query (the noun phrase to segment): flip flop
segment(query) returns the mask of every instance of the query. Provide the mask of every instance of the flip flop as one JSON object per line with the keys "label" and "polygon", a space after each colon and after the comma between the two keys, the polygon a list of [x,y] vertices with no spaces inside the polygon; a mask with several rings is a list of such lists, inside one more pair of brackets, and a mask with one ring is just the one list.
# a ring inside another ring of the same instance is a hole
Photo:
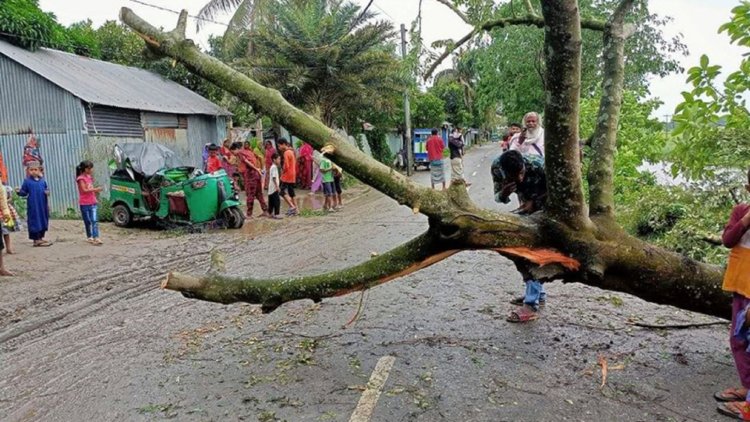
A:
{"label": "flip flop", "polygon": [[717,411],[722,414],[737,420],[746,421],[750,421],[750,403],[743,401],[736,401],[730,402],[720,403],[717,407]]}
{"label": "flip flop", "polygon": [[728,388],[722,391],[714,393],[714,399],[720,402],[724,402],[745,401],[747,394],[747,389],[744,395],[741,388]]}
{"label": "flip flop", "polygon": [[52,243],[46,241],[42,242],[33,244],[33,247],[47,247],[52,246]]}
{"label": "flip flop", "polygon": [[505,320],[512,323],[524,323],[536,320],[539,318],[538,312],[533,310],[527,306],[521,306],[511,312]]}

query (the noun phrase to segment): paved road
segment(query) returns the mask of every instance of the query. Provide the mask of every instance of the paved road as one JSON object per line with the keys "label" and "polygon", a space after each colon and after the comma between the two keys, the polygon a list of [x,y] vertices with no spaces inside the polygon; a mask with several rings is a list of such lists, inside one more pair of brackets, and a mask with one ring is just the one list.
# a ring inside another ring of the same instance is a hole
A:
{"label": "paved road", "polygon": [[[207,267],[207,252],[214,247],[226,252],[229,274],[280,275],[314,273],[341,268],[369,259],[371,252],[383,252],[426,230],[426,219],[372,190],[346,205],[345,211],[323,217],[253,222],[243,233],[225,232],[174,237],[144,232],[127,236],[107,226],[104,249],[97,249],[85,266],[75,267],[75,261],[0,286],[0,419],[58,421],[98,420],[263,421],[620,421],[718,421],[711,395],[715,389],[736,383],[726,343],[726,326],[673,331],[644,329],[627,324],[638,319],[656,324],[705,321],[709,318],[580,285],[549,284],[550,300],[539,321],[523,326],[506,324],[507,301],[521,290],[521,281],[510,262],[490,252],[464,252],[419,272],[365,292],[313,303],[302,301],[286,304],[269,315],[261,315],[257,307],[243,304],[224,306],[190,300],[157,289],[159,279],[170,269],[200,272]],[[488,169],[497,145],[473,148],[465,163],[472,198],[483,206],[494,207]],[[429,173],[422,171],[414,179],[428,184]],[[72,242],[58,253],[64,256],[78,244]],[[603,384],[601,362],[606,362],[608,377]]]}

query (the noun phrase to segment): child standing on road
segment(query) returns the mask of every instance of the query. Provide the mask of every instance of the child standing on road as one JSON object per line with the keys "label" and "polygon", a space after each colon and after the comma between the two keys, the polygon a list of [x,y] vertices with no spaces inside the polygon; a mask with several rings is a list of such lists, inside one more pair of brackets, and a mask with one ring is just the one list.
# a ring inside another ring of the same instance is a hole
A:
{"label": "child standing on road", "polygon": [[269,170],[268,189],[268,200],[269,212],[272,219],[281,219],[280,214],[280,184],[278,167],[280,166],[280,155],[275,152],[271,156],[271,165]]}
{"label": "child standing on road", "polygon": [[334,187],[335,193],[334,198],[334,209],[339,210],[343,209],[342,198],[342,186],[343,172],[341,168],[335,164],[333,164],[333,169]]}
{"label": "child standing on road", "polygon": [[[722,288],[733,295],[732,306],[732,318],[730,332],[730,346],[742,387],[729,388],[714,395],[715,399],[721,402],[716,409],[721,413],[739,420],[750,421],[750,352],[748,352],[748,333],[750,329],[748,314],[750,310],[750,230],[750,204],[738,204],[733,209],[730,219],[723,232],[722,241],[725,247],[731,248]],[[745,186],[746,190],[750,191],[750,172],[748,172],[748,182]]]}
{"label": "child standing on road", "polygon": [[[0,220],[0,228],[4,231],[6,227],[12,227],[14,223],[11,212],[8,206],[7,195],[0,195],[0,213],[2,213],[2,217]],[[0,276],[13,276],[12,273],[5,269],[2,256],[2,253],[0,253]],[[5,245],[3,241],[4,237],[0,239],[0,252],[5,249]]]}
{"label": "child standing on road", "polygon": [[289,208],[286,215],[293,216],[299,215],[294,189],[296,182],[296,169],[297,165],[295,153],[289,141],[284,138],[280,138],[277,142],[278,146],[278,150],[282,153],[282,173],[280,177],[281,182],[280,189],[280,196],[283,197]]}
{"label": "child standing on road", "polygon": [[96,194],[102,191],[103,187],[95,187],[93,177],[93,162],[86,160],[80,163],[76,169],[76,181],[79,193],[79,205],[84,223],[88,243],[95,245],[100,245],[103,243],[99,237],[97,209],[97,199]]}
{"label": "child standing on road", "polygon": [[333,207],[336,200],[334,198],[335,193],[334,188],[333,163],[323,154],[319,164],[322,175],[323,190],[325,198],[324,203],[324,211],[329,212],[335,211]]}
{"label": "child standing on road", "polygon": [[12,197],[13,189],[9,186],[3,186],[6,194],[6,200],[10,217],[7,221],[7,223],[2,225],[2,233],[6,254],[14,254],[11,245],[10,232],[20,231],[20,220],[17,212],[12,203]]}
{"label": "child standing on road", "polygon": [[49,212],[48,197],[50,193],[46,180],[43,178],[41,164],[37,162],[32,162],[27,165],[29,174],[17,192],[19,196],[27,198],[27,222],[29,237],[33,242],[33,247],[45,247],[53,245],[44,238],[49,226]]}

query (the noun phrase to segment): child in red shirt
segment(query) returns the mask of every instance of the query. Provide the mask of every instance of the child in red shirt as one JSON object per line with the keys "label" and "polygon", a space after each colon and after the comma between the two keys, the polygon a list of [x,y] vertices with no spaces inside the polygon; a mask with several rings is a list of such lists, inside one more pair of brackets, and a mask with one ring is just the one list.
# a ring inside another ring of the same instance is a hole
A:
{"label": "child in red shirt", "polygon": [[208,148],[208,156],[206,164],[206,173],[212,173],[222,169],[222,164],[221,160],[219,156],[219,148],[216,144],[211,144]]}

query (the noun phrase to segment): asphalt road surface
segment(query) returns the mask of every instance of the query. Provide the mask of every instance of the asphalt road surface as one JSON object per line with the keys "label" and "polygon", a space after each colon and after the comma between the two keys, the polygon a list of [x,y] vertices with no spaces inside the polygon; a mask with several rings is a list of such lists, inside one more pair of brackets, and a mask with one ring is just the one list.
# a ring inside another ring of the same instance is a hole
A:
{"label": "asphalt road surface", "polygon": [[[510,262],[492,252],[462,252],[429,268],[367,291],[331,299],[288,303],[267,316],[250,304],[220,305],[191,300],[157,287],[169,269],[198,273],[207,270],[209,251],[217,247],[226,254],[228,274],[262,276],[317,273],[347,267],[386,251],[426,230],[426,219],[378,193],[360,186],[347,193],[344,211],[329,215],[286,219],[280,222],[254,220],[242,230],[194,234],[104,227],[104,247],[86,245],[79,222],[54,222],[50,236],[57,242],[52,248],[31,248],[21,234],[13,235],[18,253],[5,258],[8,266],[18,277],[0,280],[0,421],[236,421],[721,421],[712,398],[713,391],[738,384],[728,347],[727,325],[708,317],[646,302],[634,297],[579,285],[548,284],[549,298],[540,320],[520,326],[505,322],[510,299],[522,291],[521,279]],[[499,151],[496,144],[471,149],[464,164],[472,198],[482,206],[500,209],[493,201],[489,165]],[[720,325],[678,330],[650,329],[632,323],[665,324],[716,322]],[[429,173],[421,170],[414,179],[429,184]],[[305,204],[320,204],[320,197],[306,197]]]}

